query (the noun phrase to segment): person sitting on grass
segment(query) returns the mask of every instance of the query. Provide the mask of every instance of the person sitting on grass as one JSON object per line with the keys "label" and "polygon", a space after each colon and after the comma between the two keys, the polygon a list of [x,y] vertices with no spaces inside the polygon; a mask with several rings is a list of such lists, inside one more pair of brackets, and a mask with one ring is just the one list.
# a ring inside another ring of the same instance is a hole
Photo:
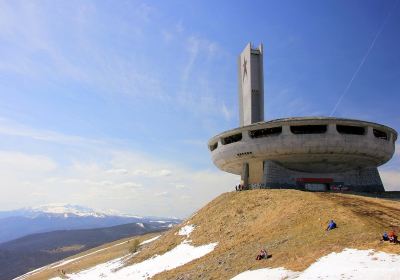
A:
{"label": "person sitting on grass", "polygon": [[265,249],[261,249],[259,254],[257,255],[256,260],[260,260],[266,258],[267,258],[267,253]]}
{"label": "person sitting on grass", "polygon": [[381,241],[389,241],[389,238],[387,233],[385,231],[384,234],[383,233]]}
{"label": "person sitting on grass", "polygon": [[396,235],[394,230],[390,230],[392,231],[389,231],[388,238],[390,243],[398,243],[398,239],[397,235]]}
{"label": "person sitting on grass", "polygon": [[332,220],[331,219],[326,229],[326,231],[327,231],[337,228],[337,227],[336,223]]}

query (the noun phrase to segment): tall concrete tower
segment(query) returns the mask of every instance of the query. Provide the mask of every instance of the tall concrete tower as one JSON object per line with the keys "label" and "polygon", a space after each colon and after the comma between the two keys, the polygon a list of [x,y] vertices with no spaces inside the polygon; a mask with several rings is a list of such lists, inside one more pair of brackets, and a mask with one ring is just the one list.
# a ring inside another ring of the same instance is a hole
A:
{"label": "tall concrete tower", "polygon": [[394,129],[380,124],[360,120],[326,117],[296,117],[264,121],[263,52],[263,46],[253,49],[249,42],[238,59],[240,126],[218,134],[209,140],[208,145],[214,164],[222,170],[241,176],[241,184],[247,188],[289,188],[314,191],[383,192],[384,188],[377,167],[385,163],[392,158],[395,150],[395,144],[398,134]]}
{"label": "tall concrete tower", "polygon": [[244,126],[264,120],[264,101],[263,68],[263,46],[261,43],[257,49],[253,49],[251,43],[248,44],[240,55],[238,61],[239,87],[239,104],[240,126]]}

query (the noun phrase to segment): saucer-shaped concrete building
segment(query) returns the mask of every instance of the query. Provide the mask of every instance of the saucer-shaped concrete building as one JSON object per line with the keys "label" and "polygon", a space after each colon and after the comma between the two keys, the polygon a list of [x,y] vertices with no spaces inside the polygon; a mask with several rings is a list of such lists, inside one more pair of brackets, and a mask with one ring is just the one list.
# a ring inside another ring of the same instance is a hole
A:
{"label": "saucer-shaped concrete building", "polygon": [[249,43],[239,57],[239,93],[240,127],[219,134],[211,138],[208,143],[214,164],[223,171],[241,175],[241,184],[248,188],[290,188],[320,191],[331,190],[367,192],[383,192],[384,188],[377,167],[387,162],[394,154],[397,132],[393,129],[384,125],[366,121],[327,117],[297,117],[264,121],[263,53],[262,44],[255,50]]}

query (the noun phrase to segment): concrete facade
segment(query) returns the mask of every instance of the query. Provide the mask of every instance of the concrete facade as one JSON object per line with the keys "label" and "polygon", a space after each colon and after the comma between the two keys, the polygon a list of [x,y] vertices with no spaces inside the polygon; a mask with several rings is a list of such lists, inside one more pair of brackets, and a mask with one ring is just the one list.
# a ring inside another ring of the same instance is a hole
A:
{"label": "concrete facade", "polygon": [[290,188],[307,190],[309,184],[318,184],[323,186],[325,191],[329,190],[340,191],[373,192],[383,192],[384,188],[378,171],[376,167],[363,168],[350,170],[344,172],[328,173],[314,173],[300,172],[287,169],[275,162],[268,160],[264,162],[264,177],[261,184],[249,185],[253,188]]}
{"label": "concrete facade", "polygon": [[[242,184],[256,187],[279,188],[283,187],[305,189],[311,184],[324,184],[329,188],[337,188],[341,190],[366,191],[383,191],[382,183],[376,167],[386,162],[393,156],[397,132],[391,128],[375,123],[356,120],[326,117],[305,117],[301,118],[289,118],[257,123],[224,132],[210,139],[209,144],[214,164],[222,170],[242,176]],[[317,127],[320,131],[312,131],[313,127]],[[307,128],[299,133],[298,128]]]}
{"label": "concrete facade", "polygon": [[[356,120],[326,117],[304,117],[281,119],[259,123],[230,130],[215,136],[209,140],[209,147],[217,145],[216,149],[212,150],[212,159],[215,165],[224,171],[236,174],[241,174],[242,162],[272,160],[291,170],[314,173],[343,172],[348,170],[379,166],[388,161],[394,153],[397,132],[389,127],[375,123]],[[296,134],[291,131],[292,127],[311,127],[314,126],[325,126],[327,131],[319,133],[308,133]],[[348,127],[359,127],[364,129],[364,134],[358,135],[341,133],[337,130],[337,126]],[[267,130],[280,129],[273,133],[256,137],[250,135],[256,131],[269,131]],[[386,135],[386,139],[375,136],[374,132],[380,131]],[[229,144],[223,140],[228,139],[232,136],[239,137]]]}
{"label": "concrete facade", "polygon": [[263,73],[263,46],[261,43],[257,49],[252,49],[251,43],[249,43],[240,55],[238,59],[238,69],[239,91],[239,105],[240,125],[243,126],[262,121],[264,120],[264,96]]}
{"label": "concrete facade", "polygon": [[280,119],[264,122],[264,98],[262,45],[257,49],[253,49],[249,43],[239,58],[239,93],[240,127],[219,134],[211,138],[208,143],[214,164],[221,170],[241,176],[241,184],[250,188],[292,188],[316,191],[329,191],[383,192],[384,188],[377,168],[391,159],[394,153],[397,134],[395,130],[387,126],[371,122],[351,119],[327,117],[300,117]]}

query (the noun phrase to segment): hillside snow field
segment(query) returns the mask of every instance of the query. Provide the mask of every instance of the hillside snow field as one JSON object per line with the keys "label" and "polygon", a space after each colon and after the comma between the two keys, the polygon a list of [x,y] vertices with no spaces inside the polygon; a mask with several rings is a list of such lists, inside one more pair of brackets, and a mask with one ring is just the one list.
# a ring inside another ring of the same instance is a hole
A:
{"label": "hillside snow field", "polygon": [[[185,239],[183,242],[171,250],[161,255],[158,255],[139,263],[124,267],[124,261],[130,257],[129,254],[123,257],[115,259],[106,263],[98,265],[94,267],[78,273],[67,275],[69,279],[81,280],[112,279],[120,280],[137,279],[147,279],[163,271],[172,269],[183,265],[193,260],[201,257],[207,254],[213,250],[218,243],[213,243],[196,247],[191,245],[189,240]],[[188,237],[194,228],[191,224],[184,227],[179,231],[179,235],[182,235]],[[51,280],[63,280],[59,277],[53,278]],[[141,243],[147,244],[149,240]]]}
{"label": "hillside snow field", "polygon": [[59,261],[31,271],[14,279],[16,280],[33,279],[48,279],[60,275],[62,271],[78,271],[93,267],[98,264],[105,263],[115,260],[119,260],[120,256],[129,255],[132,247],[136,245],[133,243],[137,242],[139,247],[154,241],[160,237],[159,233],[152,233],[144,235],[123,239],[106,244],[81,253],[63,260]]}
{"label": "hillside snow field", "polygon": [[267,268],[250,271],[246,271],[231,279],[234,280],[246,280],[250,279],[254,280],[263,279],[294,279],[298,280],[321,279],[357,279],[362,280],[377,279],[394,280],[399,279],[400,267],[400,255],[377,252],[370,250],[346,249],[339,253],[332,253],[319,259],[304,271],[300,272],[296,272],[280,268]]}
{"label": "hillside snow field", "polygon": [[[129,251],[128,244],[124,243],[124,248],[112,254],[107,250],[58,267],[47,268],[23,279],[182,279],[362,279],[396,279],[400,272],[400,245],[395,245],[380,241],[382,233],[393,228],[400,230],[400,202],[396,201],[348,194],[303,192],[295,190],[255,190],[249,191],[225,193],[213,200],[182,224],[173,228],[156,239],[152,236],[141,237],[139,242],[144,242],[137,252]],[[266,248],[270,258],[256,262],[255,258],[261,248]],[[328,232],[324,231],[330,219],[336,220],[338,228]]]}

